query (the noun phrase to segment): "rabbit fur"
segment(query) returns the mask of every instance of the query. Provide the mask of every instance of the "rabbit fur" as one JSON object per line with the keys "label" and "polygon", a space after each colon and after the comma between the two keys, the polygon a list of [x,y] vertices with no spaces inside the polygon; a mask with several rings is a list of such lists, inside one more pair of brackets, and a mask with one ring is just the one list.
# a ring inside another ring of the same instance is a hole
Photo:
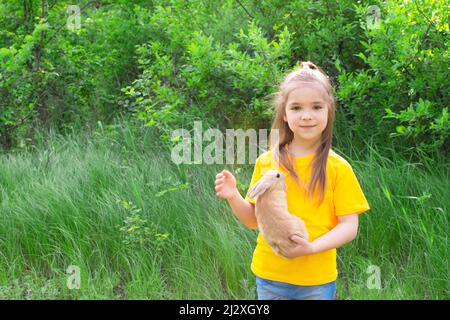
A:
{"label": "rabbit fur", "polygon": [[286,191],[286,176],[282,173],[276,170],[269,170],[248,190],[247,197],[255,199],[255,213],[259,229],[263,237],[275,253],[280,256],[289,259],[281,253],[280,248],[287,250],[297,245],[294,241],[290,240],[290,236],[297,235],[307,240],[308,234],[304,221],[298,217],[288,212],[287,208]]}

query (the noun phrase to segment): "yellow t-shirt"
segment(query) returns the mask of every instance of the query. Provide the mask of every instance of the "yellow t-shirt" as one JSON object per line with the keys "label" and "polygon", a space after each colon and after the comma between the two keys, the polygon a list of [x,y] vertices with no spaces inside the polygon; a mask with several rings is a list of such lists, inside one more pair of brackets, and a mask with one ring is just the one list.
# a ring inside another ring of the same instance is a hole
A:
{"label": "yellow t-shirt", "polygon": [[[327,182],[323,203],[317,208],[317,198],[314,204],[308,199],[305,191],[300,188],[286,170],[276,165],[270,150],[261,155],[257,158],[250,186],[256,183],[268,169],[275,169],[286,174],[287,200],[288,211],[304,220],[309,234],[309,241],[312,241],[333,229],[338,223],[337,216],[364,212],[370,209],[368,204],[350,164],[343,158],[330,149],[326,166]],[[321,285],[336,280],[337,276],[336,257],[336,248],[307,256],[303,256],[290,260],[277,256],[259,233],[257,239],[257,244],[253,254],[251,269],[254,274],[262,278],[299,285]],[[305,157],[295,157],[297,174],[308,184],[311,174],[311,169],[307,167],[315,155],[311,154]],[[254,200],[246,197],[247,201],[254,204]],[[317,192],[313,197],[318,197]]]}

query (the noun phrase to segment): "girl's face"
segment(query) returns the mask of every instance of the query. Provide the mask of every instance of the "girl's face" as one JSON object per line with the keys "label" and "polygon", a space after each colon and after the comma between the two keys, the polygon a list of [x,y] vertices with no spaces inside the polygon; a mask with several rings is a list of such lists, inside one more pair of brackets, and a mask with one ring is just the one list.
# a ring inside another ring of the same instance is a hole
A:
{"label": "girl's face", "polygon": [[287,100],[284,119],[294,134],[294,139],[300,142],[302,141],[310,143],[314,143],[320,141],[322,132],[324,131],[327,125],[328,117],[328,107],[324,97],[325,91],[317,84],[308,83],[297,88],[290,92]]}

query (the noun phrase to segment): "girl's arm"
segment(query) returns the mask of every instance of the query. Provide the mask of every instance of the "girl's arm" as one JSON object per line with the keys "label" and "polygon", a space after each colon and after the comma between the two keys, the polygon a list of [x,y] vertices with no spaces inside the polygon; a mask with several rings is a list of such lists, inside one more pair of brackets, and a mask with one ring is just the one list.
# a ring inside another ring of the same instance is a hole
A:
{"label": "girl's arm", "polygon": [[215,187],[216,195],[222,198],[227,200],[232,210],[240,222],[250,229],[257,229],[258,227],[255,212],[255,206],[251,203],[245,200],[240,194],[236,186],[236,180],[234,176],[227,170],[223,170],[222,172],[216,175]]}
{"label": "girl's arm", "polygon": [[255,214],[255,206],[244,199],[236,189],[236,194],[232,197],[227,200],[232,210],[235,214],[239,221],[247,227],[251,229],[257,229],[258,226]]}
{"label": "girl's arm", "polygon": [[350,215],[338,216],[338,224],[331,230],[322,236],[318,238],[311,242],[311,248],[312,254],[340,247],[345,244],[350,242],[355,239],[358,231],[358,214],[348,214]]}
{"label": "girl's arm", "polygon": [[288,252],[285,252],[288,258],[295,258],[301,256],[313,254],[340,247],[345,244],[352,241],[356,237],[358,230],[358,214],[348,214],[350,215],[338,216],[339,223],[334,228],[325,234],[311,242],[297,236],[293,236],[290,238],[299,245]]}

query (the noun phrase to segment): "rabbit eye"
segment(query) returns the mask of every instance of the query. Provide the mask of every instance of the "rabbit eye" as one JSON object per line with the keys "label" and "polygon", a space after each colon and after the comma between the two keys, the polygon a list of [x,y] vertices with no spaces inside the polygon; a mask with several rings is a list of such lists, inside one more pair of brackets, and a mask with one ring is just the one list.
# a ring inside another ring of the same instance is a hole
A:
{"label": "rabbit eye", "polygon": [[278,172],[276,176],[278,179],[280,176],[280,174]]}

